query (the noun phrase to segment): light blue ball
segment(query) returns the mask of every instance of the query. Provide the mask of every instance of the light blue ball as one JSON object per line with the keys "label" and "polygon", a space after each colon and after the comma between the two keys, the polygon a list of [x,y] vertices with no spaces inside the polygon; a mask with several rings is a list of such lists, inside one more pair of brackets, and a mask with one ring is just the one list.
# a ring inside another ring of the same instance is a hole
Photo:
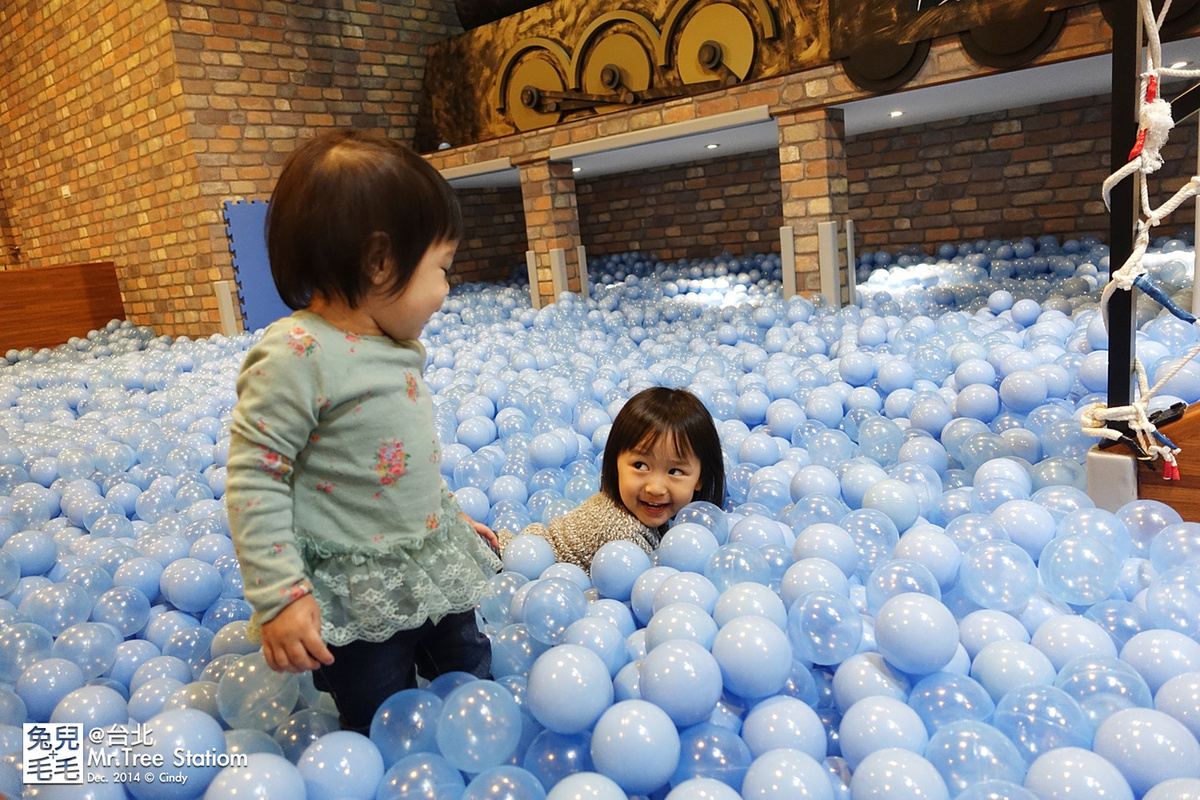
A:
{"label": "light blue ball", "polygon": [[432,692],[422,689],[413,688],[398,692],[389,697],[377,710],[371,722],[369,737],[379,750],[385,767],[389,768],[404,757],[417,753],[437,753],[436,726],[443,704],[442,698]]}
{"label": "light blue ball", "polygon": [[1108,598],[1116,588],[1120,577],[1122,560],[1102,541],[1085,533],[1054,538],[1043,549],[1038,564],[1038,569],[1047,592],[1054,598],[1073,605],[1089,605]]}
{"label": "light blue ball", "polygon": [[902,700],[888,697],[872,697],[861,699],[844,712],[839,728],[839,740],[841,753],[853,771],[870,753],[886,748],[899,748],[919,754],[924,752],[929,739],[925,726],[919,715]]}
{"label": "light blue ball", "polygon": [[261,651],[240,657],[221,677],[218,683],[217,703],[221,716],[233,727],[251,727],[266,731],[273,731],[290,715],[299,696],[299,683],[294,673],[276,673],[268,667]]}
{"label": "light blue ball", "polygon": [[191,613],[202,613],[221,595],[222,579],[219,571],[210,564],[195,558],[186,557],[172,562],[165,567],[161,573],[159,586],[163,595],[178,609]]}
{"label": "light blue ball", "polygon": [[851,784],[852,797],[856,800],[872,800],[876,798],[892,800],[949,800],[950,796],[944,781],[934,766],[920,755],[898,748],[886,748],[869,754],[854,772]]}
{"label": "light blue ball", "polygon": [[958,626],[953,614],[935,598],[925,594],[910,592],[893,597],[884,603],[875,621],[875,639],[881,655],[902,671],[916,675],[924,675],[941,670],[951,661],[958,647]]}
{"label": "light blue ball", "polygon": [[85,682],[85,677],[78,665],[64,658],[52,657],[42,659],[32,664],[25,669],[15,683],[14,690],[24,703],[30,720],[36,722],[47,722],[60,701],[70,693],[82,687]]}
{"label": "light blue ball", "polygon": [[678,573],[674,568],[658,566],[645,571],[637,578],[631,591],[630,604],[636,618],[642,625],[646,625],[654,614],[654,599],[657,592],[667,578]]}
{"label": "light blue ball", "polygon": [[779,595],[766,586],[751,582],[743,582],[730,587],[721,593],[713,610],[712,617],[717,626],[722,626],[734,618],[747,614],[764,617],[781,629],[787,630],[787,611]]}
{"label": "light blue ball", "polygon": [[996,727],[977,721],[961,720],[946,724],[931,736],[924,755],[939,772],[951,793],[961,797],[963,792],[981,783],[993,781],[1004,781],[1019,787],[1026,775],[1025,763],[1016,747]]}
{"label": "light blue ball", "polygon": [[244,795],[262,800],[293,800],[304,795],[305,789],[304,781],[296,766],[280,755],[267,752],[248,753],[246,766],[231,766],[222,769],[211,782],[204,796],[206,800],[217,800]]}
{"label": "light blue ball", "polygon": [[505,763],[515,752],[521,736],[521,712],[511,692],[497,683],[479,680],[460,686],[445,697],[436,732],[436,739],[440,752],[455,767],[464,771],[476,773]]}
{"label": "light blue ball", "polygon": [[679,765],[671,779],[672,786],[678,787],[688,781],[698,779],[718,780],[727,790],[742,786],[745,774],[753,758],[744,741],[734,731],[709,723],[702,723],[686,729],[680,734],[681,752]]}
{"label": "light blue ball", "polygon": [[516,766],[506,765],[486,770],[473,778],[462,795],[462,800],[489,800],[500,797],[516,800],[544,800],[546,793],[537,777],[525,769]]}
{"label": "light blue ball", "polygon": [[746,715],[741,728],[741,735],[755,758],[773,750],[782,748],[800,751],[815,759],[823,759],[827,751],[827,740],[823,724],[815,711],[807,704],[793,697],[781,696],[762,701],[753,707]]}
{"label": "light blue ball", "polygon": [[719,630],[712,647],[712,653],[720,666],[726,690],[745,698],[761,698],[777,693],[783,686],[791,672],[792,650],[787,635],[767,620],[756,616],[742,616],[732,620]]}
{"label": "light blue ball", "polygon": [[[649,794],[665,786],[678,767],[680,758],[680,738],[675,726],[665,711],[644,700],[625,700],[617,703],[603,713],[594,728],[591,744],[591,756],[597,770],[610,778],[625,792],[632,794]],[[577,780],[586,772],[571,776]],[[560,789],[571,777],[555,788]]]}
{"label": "light blue ball", "polygon": [[711,648],[716,638],[719,627],[712,617],[699,606],[689,603],[675,603],[663,607],[653,614],[645,628],[645,644],[648,652],[671,640],[685,640],[694,642],[707,649]]}
{"label": "light blue ball", "polygon": [[455,497],[462,511],[470,518],[476,520],[486,520],[491,507],[487,494],[482,490],[473,486],[464,486],[455,491]]}
{"label": "light blue ball", "polygon": [[547,800],[628,800],[625,790],[613,779],[597,772],[585,771],[567,775],[547,793]]}
{"label": "light blue ball", "polygon": [[720,592],[712,582],[702,575],[692,572],[679,571],[666,577],[655,591],[651,606],[652,613],[666,606],[676,603],[690,603],[699,607],[709,614],[714,610]]}
{"label": "light blue ball", "polygon": [[1188,778],[1176,778],[1159,783],[1144,795],[1144,800],[1195,800],[1200,797],[1200,780]]}
{"label": "light blue ball", "polygon": [[529,674],[527,704],[529,712],[545,729],[564,734],[579,733],[592,727],[604,711],[612,705],[613,695],[612,679],[608,667],[596,653],[580,645],[564,644],[550,649],[537,658]]}
{"label": "light blue ball", "polygon": [[441,756],[434,753],[415,753],[401,759],[385,773],[375,796],[377,800],[411,800],[417,798],[428,798],[432,800],[458,800],[466,788],[462,773]]}
{"label": "light blue ball", "polygon": [[1164,683],[1177,675],[1200,670],[1200,645],[1185,635],[1176,631],[1155,629],[1144,631],[1133,636],[1120,651],[1120,659],[1134,668],[1144,679],[1152,692],[1157,693]]}
{"label": "light blue ball", "polygon": [[364,735],[350,731],[335,731],[321,736],[304,750],[297,762],[297,768],[304,782],[308,798],[315,800],[334,800],[338,798],[372,798],[384,775],[384,763],[378,748]]}
{"label": "light blue ball", "polygon": [[226,741],[220,725],[211,717],[197,709],[180,709],[163,712],[145,721],[146,728],[153,732],[153,743],[133,748],[139,755],[151,758],[161,758],[170,775],[186,776],[186,782],[145,781],[128,783],[125,788],[138,800],[186,800],[202,796],[222,768],[206,762],[212,759],[195,759],[194,763],[174,768],[176,753],[181,751],[194,757],[212,753],[212,757],[226,752]]}
{"label": "light blue ball", "polygon": [[1084,655],[1071,660],[1061,667],[1054,683],[1055,687],[1064,691],[1078,703],[1094,728],[1117,711],[1136,707],[1165,709],[1158,701],[1166,697],[1161,689],[1157,697],[1153,696],[1143,678],[1129,665],[1115,657]]}
{"label": "light blue ball", "polygon": [[1114,800],[1133,800],[1134,795],[1126,779],[1114,765],[1103,757],[1089,750],[1077,747],[1063,747],[1040,756],[1029,768],[1024,785],[1038,797],[1048,800],[1070,800],[1074,798],[1100,796]]}
{"label": "light blue ball", "polygon": [[590,753],[591,732],[567,735],[545,730],[537,735],[530,744],[523,760],[524,769],[531,774],[540,782],[541,786],[551,790],[563,779],[575,773],[588,772],[594,769]]}
{"label": "light blue ball", "polygon": [[1027,552],[1019,546],[1009,541],[980,541],[965,552],[960,568],[960,581],[964,591],[971,600],[985,608],[1004,611],[1012,611],[1022,608],[1037,590],[1038,580],[1037,566]]}
{"label": "light blue ball", "polygon": [[708,560],[719,546],[716,538],[710,531],[698,524],[685,522],[675,524],[662,538],[656,551],[658,565],[671,567],[681,571],[701,573]]}
{"label": "light blue ball", "polygon": [[844,529],[832,523],[818,523],[807,527],[797,535],[792,551],[793,559],[797,562],[807,558],[822,558],[834,564],[848,577],[855,573],[859,556],[854,541]]}
{"label": "light blue ball", "polygon": [[931,736],[944,726],[954,722],[963,721],[983,722],[990,719],[995,709],[995,704],[985,688],[978,682],[967,675],[944,672],[938,672],[926,676],[913,686],[907,701],[909,706],[919,715]]}
{"label": "light blue ball", "polygon": [[797,599],[788,612],[787,635],[796,657],[821,665],[839,665],[857,652],[863,637],[863,619],[847,596],[834,592],[818,591],[806,594]]}
{"label": "light blue ball", "polygon": [[1097,727],[1092,748],[1094,752],[1116,766],[1128,782],[1136,796],[1144,795],[1156,783],[1175,778],[1200,779],[1200,743],[1182,723],[1161,711],[1143,708],[1129,708],[1114,713]]}
{"label": "light blue ball", "polygon": [[1048,657],[1056,670],[1061,670],[1069,662],[1077,658],[1086,657],[1116,659],[1117,649],[1108,633],[1097,623],[1084,617],[1064,614],[1053,617],[1040,625],[1031,638],[1031,643]]}
{"label": "light blue ball", "polygon": [[992,724],[1015,745],[1027,764],[1031,764],[1040,756],[1052,750],[1063,747],[1091,747],[1093,731],[1091,723],[1079,705],[1062,690],[1047,685],[1023,685],[1011,690],[998,700]]}
{"label": "light blue ball", "polygon": [[771,571],[770,566],[765,557],[755,547],[737,543],[728,543],[717,548],[704,565],[703,574],[720,592],[735,584],[748,581],[766,585],[770,583]]}
{"label": "light blue ball", "polygon": [[532,636],[543,644],[554,645],[562,642],[568,627],[586,615],[587,600],[582,591],[574,582],[556,578],[549,578],[530,582],[526,591],[522,613],[522,617]]}
{"label": "light blue ball", "polygon": [[715,657],[702,645],[686,640],[674,640],[665,642],[649,651],[641,664],[639,686],[642,698],[661,708],[680,729],[703,722],[709,718],[722,694],[722,673]]}
{"label": "light blue ball", "polygon": [[628,600],[637,579],[652,566],[650,559],[642,549],[632,542],[618,540],[606,543],[599,548],[593,558],[591,569],[591,580],[603,597],[621,601]]}
{"label": "light blue ball", "polygon": [[589,615],[568,626],[563,643],[585,647],[600,657],[608,670],[610,676],[614,677],[629,660],[629,655],[625,645],[625,636],[612,620],[599,616]]}
{"label": "light blue ball", "polygon": [[995,641],[982,648],[973,660],[970,676],[979,682],[997,702],[1011,690],[1028,684],[1051,685],[1055,677],[1055,670],[1049,659],[1032,645],[1014,641]]}
{"label": "light blue ball", "polygon": [[52,648],[52,655],[70,660],[79,666],[87,679],[95,678],[107,672],[115,663],[117,648],[121,642],[120,634],[111,627],[97,622],[77,624],[66,629],[58,636]]}
{"label": "light blue ball", "polygon": [[31,622],[42,627],[55,637],[70,626],[86,621],[91,611],[92,599],[84,589],[75,584],[63,582],[36,589],[20,601],[17,611]]}
{"label": "light blue ball", "polygon": [[505,571],[520,573],[531,581],[537,579],[543,571],[555,562],[554,552],[549,542],[542,537],[534,534],[522,534],[514,538],[505,548],[502,559]]}
{"label": "light blue ball", "polygon": [[527,676],[536,658],[548,649],[548,645],[542,643],[532,636],[527,625],[520,623],[514,623],[506,626],[492,637],[492,672],[495,677],[502,677],[514,675]]}

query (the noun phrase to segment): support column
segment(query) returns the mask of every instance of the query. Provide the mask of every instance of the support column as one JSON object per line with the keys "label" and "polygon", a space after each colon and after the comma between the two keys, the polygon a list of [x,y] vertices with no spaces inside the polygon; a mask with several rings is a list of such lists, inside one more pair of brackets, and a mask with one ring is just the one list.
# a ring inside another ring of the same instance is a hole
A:
{"label": "support column", "polygon": [[820,289],[818,223],[836,220],[841,226],[848,214],[848,183],[846,170],[844,116],[840,109],[818,109],[806,111],[784,113],[776,117],[778,124],[783,224],[792,228],[794,235],[797,292],[806,294]]}
{"label": "support column", "polygon": [[520,165],[521,185],[528,247],[535,255],[538,294],[543,305],[555,300],[551,266],[551,250],[563,249],[566,263],[567,290],[577,292],[581,289],[578,257],[576,249],[580,243],[578,215],[574,176],[571,162],[539,161]]}

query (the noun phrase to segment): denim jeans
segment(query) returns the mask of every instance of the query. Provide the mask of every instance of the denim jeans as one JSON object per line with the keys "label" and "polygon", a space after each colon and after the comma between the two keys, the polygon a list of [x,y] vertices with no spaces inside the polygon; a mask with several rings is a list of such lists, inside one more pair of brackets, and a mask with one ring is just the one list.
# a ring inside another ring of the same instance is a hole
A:
{"label": "denim jeans", "polygon": [[463,671],[484,679],[490,677],[491,651],[489,639],[479,630],[474,609],[462,613],[449,615],[436,624],[430,621],[416,629],[401,631],[382,642],[355,641],[343,646],[330,646],[335,662],[314,671],[313,678],[317,689],[330,692],[339,711],[341,728],[367,734],[376,710],[392,694],[416,686],[416,672],[429,681],[446,672]]}

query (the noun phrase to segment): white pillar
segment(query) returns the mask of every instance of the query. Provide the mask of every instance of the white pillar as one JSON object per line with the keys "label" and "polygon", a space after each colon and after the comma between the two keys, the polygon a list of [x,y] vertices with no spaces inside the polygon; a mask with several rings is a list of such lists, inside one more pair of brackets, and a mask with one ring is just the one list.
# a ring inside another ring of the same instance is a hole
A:
{"label": "white pillar", "polygon": [[782,271],[782,289],[783,299],[786,300],[796,295],[797,291],[794,230],[792,226],[781,226],[780,231],[780,236]]}

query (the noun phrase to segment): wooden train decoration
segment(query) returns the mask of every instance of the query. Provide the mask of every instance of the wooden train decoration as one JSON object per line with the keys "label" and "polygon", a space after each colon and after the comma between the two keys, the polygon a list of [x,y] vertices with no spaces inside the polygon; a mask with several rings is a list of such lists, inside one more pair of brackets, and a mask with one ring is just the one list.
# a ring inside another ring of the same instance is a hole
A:
{"label": "wooden train decoration", "polygon": [[[958,0],[934,4],[902,0],[625,0],[618,11],[605,0],[552,0],[504,17],[431,46],[426,63],[425,100],[417,130],[417,149],[428,151],[444,145],[459,146],[550,127],[577,118],[631,109],[644,104],[702,95],[729,85],[767,79],[834,63],[865,93],[883,93],[900,89],[920,72],[935,38],[956,35],[965,53],[985,71],[1022,67],[1047,50],[1057,39],[1071,8],[1091,4],[1084,0]],[[1200,16],[1200,0],[1174,0],[1170,17],[1180,29],[1192,27]]]}

